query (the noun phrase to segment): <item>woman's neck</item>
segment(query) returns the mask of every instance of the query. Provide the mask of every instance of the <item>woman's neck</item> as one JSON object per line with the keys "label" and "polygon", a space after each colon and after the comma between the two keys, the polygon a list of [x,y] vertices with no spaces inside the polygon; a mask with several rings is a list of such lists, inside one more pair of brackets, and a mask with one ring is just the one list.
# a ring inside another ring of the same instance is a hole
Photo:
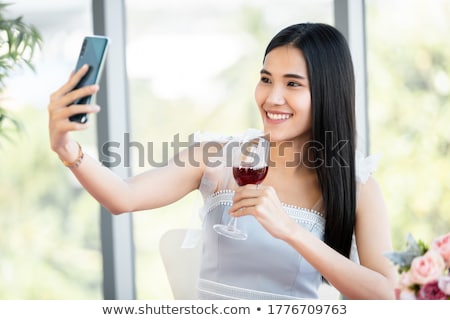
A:
{"label": "woman's neck", "polygon": [[308,159],[308,151],[310,144],[306,141],[295,141],[291,141],[271,142],[270,155],[270,166],[279,171],[284,171],[287,173],[309,174],[314,173],[314,168],[308,165]]}

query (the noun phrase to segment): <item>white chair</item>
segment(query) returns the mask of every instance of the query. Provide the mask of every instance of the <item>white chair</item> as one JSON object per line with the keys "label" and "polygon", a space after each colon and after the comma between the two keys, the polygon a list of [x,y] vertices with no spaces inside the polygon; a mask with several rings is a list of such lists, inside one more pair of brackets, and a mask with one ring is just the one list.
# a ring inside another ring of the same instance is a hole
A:
{"label": "white chair", "polygon": [[[182,245],[188,229],[172,229],[163,234],[159,243],[159,250],[166,272],[173,295],[174,299],[179,300],[193,300],[197,299],[197,285],[200,267],[201,241],[197,241],[196,245],[191,248],[183,248]],[[193,232],[194,237],[196,236],[200,237],[200,230],[194,230],[190,229],[189,232]]]}
{"label": "white chair", "polygon": [[[172,229],[163,234],[160,240],[159,245],[160,254],[165,268],[174,299],[179,300],[193,300],[197,299],[197,283],[199,274],[201,253],[201,241],[197,241],[195,246],[187,248],[182,247],[188,229]],[[338,291],[331,286],[324,284],[320,287],[319,294],[319,299],[332,300],[341,298]],[[189,232],[193,232],[193,238],[200,237],[200,230],[196,230],[190,229]]]}

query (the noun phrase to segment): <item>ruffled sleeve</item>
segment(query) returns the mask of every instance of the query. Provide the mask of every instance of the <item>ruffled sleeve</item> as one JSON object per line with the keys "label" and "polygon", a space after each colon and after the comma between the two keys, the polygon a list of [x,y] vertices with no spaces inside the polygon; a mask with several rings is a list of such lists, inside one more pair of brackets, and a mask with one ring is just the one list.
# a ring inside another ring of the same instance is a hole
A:
{"label": "ruffled sleeve", "polygon": [[376,154],[365,157],[361,152],[356,152],[356,157],[355,162],[356,166],[355,171],[357,183],[358,182],[363,184],[366,183],[370,176],[376,169],[381,156],[380,154]]}

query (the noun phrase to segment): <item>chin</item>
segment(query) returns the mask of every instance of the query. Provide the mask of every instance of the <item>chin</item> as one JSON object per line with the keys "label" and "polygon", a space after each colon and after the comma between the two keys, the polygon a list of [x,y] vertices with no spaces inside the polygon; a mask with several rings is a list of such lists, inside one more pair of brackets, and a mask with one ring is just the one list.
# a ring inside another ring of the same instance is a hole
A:
{"label": "chin", "polygon": [[268,134],[270,139],[270,141],[275,142],[279,142],[293,140],[291,139],[290,139],[284,134],[274,131],[272,131],[268,129],[267,129],[263,131],[266,133],[264,134]]}
{"label": "chin", "polygon": [[310,133],[302,135],[302,134],[295,135],[295,134],[291,135],[287,133],[280,130],[274,130],[266,129],[264,130],[265,134],[269,134],[270,141],[278,143],[278,142],[282,142],[291,141],[291,142],[298,141],[296,142],[304,141],[308,141],[312,140],[311,134]]}

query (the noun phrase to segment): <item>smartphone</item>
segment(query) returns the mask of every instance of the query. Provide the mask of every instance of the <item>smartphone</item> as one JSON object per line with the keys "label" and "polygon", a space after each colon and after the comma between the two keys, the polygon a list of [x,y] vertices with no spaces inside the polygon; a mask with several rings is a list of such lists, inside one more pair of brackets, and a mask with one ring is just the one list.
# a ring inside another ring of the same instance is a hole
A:
{"label": "smartphone", "polygon": [[[89,67],[87,72],[73,90],[89,85],[98,84],[101,76],[109,43],[109,37],[93,35],[91,36],[86,36],[83,40],[81,48],[76,65],[75,70],[76,72],[86,63]],[[70,117],[69,120],[81,123],[86,123],[88,119],[87,113],[82,113],[80,114],[76,114]],[[93,98],[93,94],[82,98],[75,101],[74,104],[90,104]]]}

